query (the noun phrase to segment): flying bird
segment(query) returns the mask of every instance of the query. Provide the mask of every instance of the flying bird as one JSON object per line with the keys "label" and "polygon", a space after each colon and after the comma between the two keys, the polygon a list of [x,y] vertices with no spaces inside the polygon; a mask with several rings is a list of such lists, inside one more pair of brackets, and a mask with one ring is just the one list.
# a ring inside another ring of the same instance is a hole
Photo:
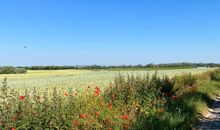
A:
{"label": "flying bird", "polygon": [[24,46],[24,48],[27,48],[29,46]]}

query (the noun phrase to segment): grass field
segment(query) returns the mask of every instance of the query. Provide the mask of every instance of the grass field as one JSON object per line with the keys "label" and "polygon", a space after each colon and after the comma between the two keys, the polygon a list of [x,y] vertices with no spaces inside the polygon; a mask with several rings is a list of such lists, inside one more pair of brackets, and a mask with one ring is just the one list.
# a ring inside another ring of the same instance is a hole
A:
{"label": "grass field", "polygon": [[[70,88],[75,89],[78,91],[83,90],[85,85],[86,86],[90,85],[93,86],[98,86],[102,88],[105,88],[114,77],[119,73],[124,75],[131,74],[138,75],[149,74],[153,74],[156,70],[146,70],[142,69],[140,70],[126,69],[122,69],[117,71],[115,70],[94,70],[96,71],[88,70],[30,70],[25,74],[16,74],[0,75],[0,79],[2,79],[6,77],[8,78],[8,85],[12,88],[14,88],[20,91],[20,92],[23,91],[23,88],[31,89],[34,87],[39,90],[39,89],[52,88],[54,87],[62,89],[66,89]],[[177,75],[185,73],[189,73],[196,74],[211,70],[211,68],[199,68],[181,69],[177,69],[173,68],[175,69],[161,70],[157,70],[158,74],[159,76],[166,75],[167,75],[171,77],[175,75]]]}

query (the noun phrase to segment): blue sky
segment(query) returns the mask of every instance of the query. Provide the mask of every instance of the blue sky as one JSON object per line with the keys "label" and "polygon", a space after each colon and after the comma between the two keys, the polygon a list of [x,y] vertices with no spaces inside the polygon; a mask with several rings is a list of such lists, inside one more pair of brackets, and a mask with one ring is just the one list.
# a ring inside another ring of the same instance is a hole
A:
{"label": "blue sky", "polygon": [[[220,63],[220,4],[220,0],[0,0],[0,65],[13,65],[17,66],[24,65],[89,65],[93,64],[106,65],[138,64],[159,63],[182,62],[209,62]],[[24,49],[25,44],[30,47]]]}

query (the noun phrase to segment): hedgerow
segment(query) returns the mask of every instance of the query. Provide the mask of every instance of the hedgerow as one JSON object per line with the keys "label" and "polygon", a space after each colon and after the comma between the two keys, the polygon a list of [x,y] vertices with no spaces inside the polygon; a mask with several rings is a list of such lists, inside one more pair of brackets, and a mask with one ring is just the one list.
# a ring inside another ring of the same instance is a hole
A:
{"label": "hedgerow", "polygon": [[8,66],[3,66],[5,67],[0,67],[0,74],[20,74],[28,72],[27,71],[27,70],[23,68],[19,68]]}

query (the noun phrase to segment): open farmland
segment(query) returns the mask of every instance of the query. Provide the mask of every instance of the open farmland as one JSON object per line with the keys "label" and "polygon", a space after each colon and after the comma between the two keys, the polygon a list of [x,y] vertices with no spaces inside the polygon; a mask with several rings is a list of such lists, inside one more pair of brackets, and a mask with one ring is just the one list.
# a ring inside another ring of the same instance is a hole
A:
{"label": "open farmland", "polygon": [[196,124],[199,114],[204,112],[208,109],[208,105],[220,90],[220,70],[212,68],[196,68],[192,69],[180,69],[158,70],[156,75],[155,70],[121,70],[119,71],[111,70],[39,70],[29,71],[25,74],[15,74],[1,75],[1,78],[8,77],[8,80],[4,79],[0,91],[0,129],[23,130],[68,130],[101,129],[112,130],[123,129],[127,130],[131,129],[144,129],[149,130],[153,129],[157,130],[164,129],[174,129],[178,128],[189,129]]}
{"label": "open farmland", "polygon": [[[148,74],[152,75],[156,71],[154,70],[130,70],[132,71],[126,70],[119,71],[109,70],[98,70],[94,71],[90,70],[28,70],[27,74],[16,74],[0,75],[1,80],[2,79],[6,77],[8,78],[8,84],[10,87],[20,91],[20,92],[24,92],[24,88],[31,90],[35,87],[38,90],[42,90],[46,88],[51,88],[55,87],[59,89],[70,89],[68,88],[74,89],[78,91],[83,90],[86,86],[90,85],[91,86],[98,86],[102,88],[102,89],[106,87],[109,83],[118,74],[129,75],[127,74],[141,75]],[[199,74],[209,70],[213,70],[210,68],[194,68],[192,69],[183,69],[163,70],[159,70],[157,71],[159,76],[167,75],[171,77],[175,75],[179,75],[185,73]]]}
{"label": "open farmland", "polygon": [[24,74],[1,74],[0,77],[3,81],[0,90],[0,129],[21,130],[73,130],[96,129],[116,130],[121,129],[129,130],[138,129],[154,130],[169,129],[175,129],[179,128],[188,129],[192,128],[197,122],[198,116],[206,112],[209,105],[220,91],[220,70],[217,68],[208,68],[204,67],[192,68],[175,68],[170,67],[166,68],[161,67],[156,70],[145,68],[124,68],[102,69],[90,69],[46,70],[29,70]]}

